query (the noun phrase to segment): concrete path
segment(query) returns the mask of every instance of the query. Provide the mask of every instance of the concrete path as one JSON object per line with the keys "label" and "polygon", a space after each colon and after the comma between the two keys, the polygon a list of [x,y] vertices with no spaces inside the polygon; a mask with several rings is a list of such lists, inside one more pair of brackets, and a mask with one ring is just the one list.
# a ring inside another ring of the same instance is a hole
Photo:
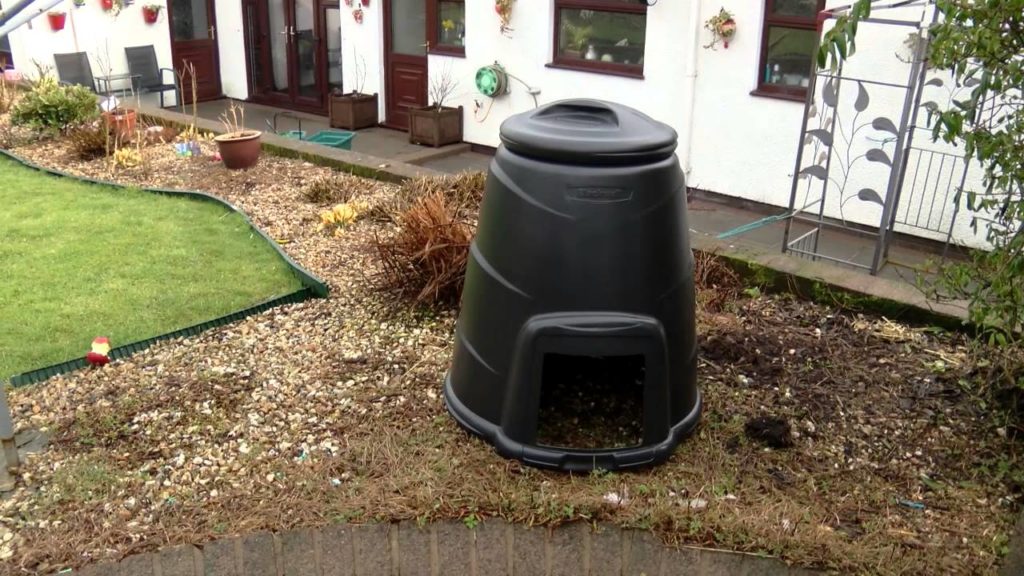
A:
{"label": "concrete path", "polygon": [[793,568],[776,559],[695,548],[672,549],[663,545],[649,533],[604,527],[592,531],[590,525],[574,524],[554,529],[524,527],[490,519],[471,530],[459,522],[436,523],[422,528],[413,523],[357,525],[339,524],[320,529],[305,529],[274,534],[262,533],[220,539],[201,546],[176,546],[153,553],[129,557],[118,563],[89,566],[77,574],[93,576],[543,576],[744,576],[794,576],[814,573],[803,569]]}

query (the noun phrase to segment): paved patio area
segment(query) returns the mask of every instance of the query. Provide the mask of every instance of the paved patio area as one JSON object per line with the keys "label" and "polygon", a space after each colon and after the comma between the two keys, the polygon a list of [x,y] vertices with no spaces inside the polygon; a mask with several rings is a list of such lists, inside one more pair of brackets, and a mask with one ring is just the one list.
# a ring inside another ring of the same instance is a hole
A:
{"label": "paved patio area", "polygon": [[[410,144],[406,132],[380,127],[358,130],[352,144],[352,151],[377,157],[420,166],[444,172],[455,173],[470,170],[486,170],[491,156],[470,151],[470,144],[462,143],[436,148]],[[327,117],[245,102],[245,123],[248,128],[259,130],[281,132],[301,129],[312,135],[323,130],[332,130]],[[232,102],[229,98],[199,103],[198,113],[201,118],[216,121]]]}

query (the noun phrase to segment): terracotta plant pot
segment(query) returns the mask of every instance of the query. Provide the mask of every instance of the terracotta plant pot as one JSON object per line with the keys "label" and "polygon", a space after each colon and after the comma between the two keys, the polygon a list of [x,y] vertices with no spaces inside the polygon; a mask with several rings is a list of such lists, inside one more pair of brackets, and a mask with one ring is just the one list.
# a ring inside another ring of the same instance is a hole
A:
{"label": "terracotta plant pot", "polygon": [[261,132],[249,130],[231,133],[216,136],[214,140],[217,144],[220,155],[226,168],[234,170],[251,168],[257,164],[261,151]]}
{"label": "terracotta plant pot", "polygon": [[101,0],[101,5],[103,10],[105,11],[109,11],[113,9],[114,4],[114,0]]}
{"label": "terracotta plant pot", "polygon": [[409,135],[411,143],[428,145],[435,147],[461,142],[463,138],[463,108],[443,107],[439,109],[435,106],[409,109]]}
{"label": "terracotta plant pot", "polygon": [[356,130],[376,126],[378,122],[378,94],[349,93],[341,95],[331,95],[330,100],[330,126],[350,130]]}
{"label": "terracotta plant pot", "polygon": [[108,112],[104,112],[102,116],[108,128],[114,135],[120,139],[124,139],[130,137],[134,132],[136,124],[136,110],[116,110]]}
{"label": "terracotta plant pot", "polygon": [[155,24],[158,20],[160,12],[160,8],[154,8],[147,6],[143,6],[142,12],[144,19],[145,23],[150,24]]}
{"label": "terracotta plant pot", "polygon": [[50,26],[53,31],[59,31],[64,29],[66,22],[66,13],[62,12],[49,12],[47,15]]}

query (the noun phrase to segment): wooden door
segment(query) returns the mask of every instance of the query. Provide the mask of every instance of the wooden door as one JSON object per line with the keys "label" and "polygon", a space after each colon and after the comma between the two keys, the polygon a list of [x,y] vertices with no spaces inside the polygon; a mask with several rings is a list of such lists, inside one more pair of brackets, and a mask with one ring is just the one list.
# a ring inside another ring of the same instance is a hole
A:
{"label": "wooden door", "polygon": [[[194,67],[197,91],[196,98],[201,101],[222,97],[222,91],[219,67],[219,57],[216,38],[216,24],[213,0],[168,0],[168,11],[171,34],[173,67],[178,74],[182,74],[189,63]],[[186,76],[183,81],[182,94],[185,102],[192,102],[191,79]]]}
{"label": "wooden door", "polygon": [[[321,113],[326,111],[328,84],[328,48],[340,42],[340,15],[337,0],[244,0],[243,12],[246,52],[251,99],[271,105]],[[338,35],[337,43],[327,37],[332,33]],[[329,21],[336,25],[329,28]]]}
{"label": "wooden door", "polygon": [[427,89],[426,0],[385,0],[385,59],[386,125],[397,129],[408,130],[408,109],[427,106]]}

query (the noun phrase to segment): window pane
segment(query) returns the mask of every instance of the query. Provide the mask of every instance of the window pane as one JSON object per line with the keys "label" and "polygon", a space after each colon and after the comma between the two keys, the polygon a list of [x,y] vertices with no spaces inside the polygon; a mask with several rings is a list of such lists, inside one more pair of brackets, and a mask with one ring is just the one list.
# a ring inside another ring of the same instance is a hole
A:
{"label": "window pane", "polygon": [[391,2],[392,28],[391,33],[392,53],[421,56],[426,54],[426,3],[422,0],[388,0]]}
{"label": "window pane", "polygon": [[446,1],[439,1],[438,6],[437,39],[440,45],[463,46],[464,42],[465,26],[465,4],[462,2]]}
{"label": "window pane", "polygon": [[768,34],[767,61],[762,83],[784,86],[800,87],[808,85],[816,39],[816,31],[773,26],[769,26]]}
{"label": "window pane", "polygon": [[175,1],[171,4],[174,40],[208,39],[209,35],[207,15],[207,5],[206,0]]}
{"label": "window pane", "polygon": [[559,40],[558,53],[560,57],[638,65],[643,64],[646,24],[646,14],[638,14],[576,9],[560,9],[559,14]]}
{"label": "window pane", "polygon": [[772,14],[780,16],[815,18],[818,11],[818,0],[774,0],[772,8]]}
{"label": "window pane", "polygon": [[328,72],[328,88],[342,90],[342,46],[341,13],[338,8],[326,8],[326,15],[327,50]]}

